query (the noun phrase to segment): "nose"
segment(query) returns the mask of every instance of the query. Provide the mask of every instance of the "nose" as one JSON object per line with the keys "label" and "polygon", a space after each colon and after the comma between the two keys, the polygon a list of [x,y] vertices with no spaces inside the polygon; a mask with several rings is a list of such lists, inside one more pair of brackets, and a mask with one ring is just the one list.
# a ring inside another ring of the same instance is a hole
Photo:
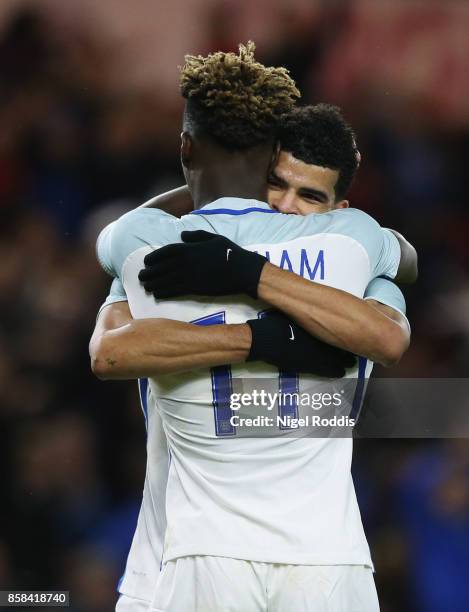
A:
{"label": "nose", "polygon": [[271,206],[276,210],[284,214],[298,214],[298,212],[295,203],[295,194],[289,190],[276,195],[275,199],[271,202]]}

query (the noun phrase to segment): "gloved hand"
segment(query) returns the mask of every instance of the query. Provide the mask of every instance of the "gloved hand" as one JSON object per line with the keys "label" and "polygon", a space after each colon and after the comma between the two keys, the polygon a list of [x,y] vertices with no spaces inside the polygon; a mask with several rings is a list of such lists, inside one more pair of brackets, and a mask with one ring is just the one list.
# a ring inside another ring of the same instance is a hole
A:
{"label": "gloved hand", "polygon": [[311,336],[302,328],[294,322],[279,312],[274,311],[266,313],[264,317],[247,321],[252,333],[252,342],[250,351],[247,361],[263,361],[287,371],[312,374],[323,377],[334,378],[342,378],[345,374],[345,370],[354,366],[357,358],[351,353],[325,343]]}
{"label": "gloved hand", "polygon": [[153,293],[157,299],[194,295],[220,296],[241,293],[245,293],[257,299],[257,289],[262,269],[267,261],[265,257],[242,248],[223,236],[200,230],[198,231],[185,231],[181,233],[182,243],[167,245],[147,255],[144,259],[145,269],[140,270],[139,277],[146,291]]}

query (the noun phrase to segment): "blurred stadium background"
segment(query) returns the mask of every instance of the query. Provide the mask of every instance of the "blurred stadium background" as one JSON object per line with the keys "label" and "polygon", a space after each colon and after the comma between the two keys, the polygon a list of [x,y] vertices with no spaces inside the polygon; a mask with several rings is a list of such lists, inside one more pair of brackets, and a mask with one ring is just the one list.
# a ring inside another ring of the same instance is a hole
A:
{"label": "blurred stadium background", "polygon": [[[94,242],[100,226],[154,194],[182,183],[178,154],[181,103],[177,89],[177,68],[186,53],[235,48],[238,41],[256,40],[261,61],[289,66],[308,102],[328,101],[339,104],[358,132],[363,161],[351,200],[385,225],[398,229],[419,248],[420,280],[406,292],[414,342],[393,377],[465,377],[469,361],[469,218],[467,195],[469,188],[469,2],[462,0],[255,0],[140,0],[78,0],[0,0],[0,588],[60,588],[72,591],[74,612],[108,612],[114,607],[116,581],[122,572],[140,501],[145,462],[145,433],[135,383],[100,383],[89,372],[87,345],[98,308],[110,284],[94,260]],[[469,609],[469,449],[466,441],[358,440],[354,468],[362,512],[374,556],[382,612],[461,612]]]}

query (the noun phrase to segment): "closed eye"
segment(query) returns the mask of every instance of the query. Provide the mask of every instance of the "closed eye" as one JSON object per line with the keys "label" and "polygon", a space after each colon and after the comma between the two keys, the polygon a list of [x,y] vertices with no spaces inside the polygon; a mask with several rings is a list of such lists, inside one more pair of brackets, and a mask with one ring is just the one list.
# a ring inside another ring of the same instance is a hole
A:
{"label": "closed eye", "polygon": [[326,194],[322,192],[318,191],[310,191],[300,190],[299,195],[305,200],[321,204],[325,204],[328,202],[328,198]]}

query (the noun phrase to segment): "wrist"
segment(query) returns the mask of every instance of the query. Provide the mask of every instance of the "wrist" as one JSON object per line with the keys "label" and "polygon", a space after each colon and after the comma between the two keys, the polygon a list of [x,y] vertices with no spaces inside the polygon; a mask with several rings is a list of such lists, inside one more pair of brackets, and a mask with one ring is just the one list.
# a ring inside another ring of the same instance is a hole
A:
{"label": "wrist", "polygon": [[242,324],[234,324],[224,325],[229,335],[228,342],[232,351],[236,351],[240,361],[246,361],[250,352],[252,343],[252,335],[250,326],[246,323]]}
{"label": "wrist", "polygon": [[246,352],[246,357],[250,350],[252,342],[252,334],[250,326],[246,323],[243,324],[235,325],[234,326],[237,330],[238,337],[239,343],[239,348]]}
{"label": "wrist", "polygon": [[281,270],[269,262],[267,262],[263,267],[260,275],[257,290],[257,294],[258,298],[271,303],[271,298],[275,295],[276,291],[278,294],[278,282],[277,285],[277,290],[275,287],[275,274]]}
{"label": "wrist", "polygon": [[263,270],[268,263],[268,260],[263,256],[257,253],[249,251],[245,249],[239,248],[237,253],[238,257],[235,260],[238,274],[241,281],[240,285],[244,293],[255,299],[258,298],[258,287]]}

